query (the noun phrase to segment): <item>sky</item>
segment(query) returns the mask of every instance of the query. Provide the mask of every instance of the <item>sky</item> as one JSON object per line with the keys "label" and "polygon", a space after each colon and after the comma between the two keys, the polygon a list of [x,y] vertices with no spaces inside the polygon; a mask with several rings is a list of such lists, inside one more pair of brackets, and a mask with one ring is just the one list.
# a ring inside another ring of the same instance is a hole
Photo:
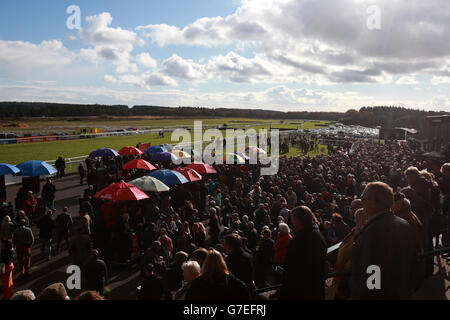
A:
{"label": "sky", "polygon": [[294,111],[343,111],[364,106],[391,105],[437,111],[450,111],[450,0],[228,0],[133,0],[127,1],[105,0],[87,1],[43,0],[37,1],[5,0],[0,2],[0,101],[23,101],[98,104],[223,107]]}

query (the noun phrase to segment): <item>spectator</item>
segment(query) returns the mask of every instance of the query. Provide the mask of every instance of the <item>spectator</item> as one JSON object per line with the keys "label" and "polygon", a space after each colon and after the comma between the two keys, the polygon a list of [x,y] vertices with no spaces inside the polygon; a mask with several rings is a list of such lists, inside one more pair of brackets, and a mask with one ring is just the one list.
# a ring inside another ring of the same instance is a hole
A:
{"label": "spectator", "polygon": [[12,275],[14,267],[13,260],[14,254],[13,243],[9,240],[1,240],[1,246],[0,271],[2,283],[3,293],[3,299],[8,300],[13,296],[14,292],[13,283],[13,279]]}
{"label": "spectator", "polygon": [[284,278],[283,287],[280,292],[280,299],[295,300],[302,300],[306,299],[321,300],[325,299],[325,274],[327,245],[320,232],[313,228],[313,215],[310,209],[305,206],[300,206],[295,208],[291,212],[291,221],[295,234],[293,238],[289,243],[284,264]]}
{"label": "spectator", "polygon": [[45,202],[46,207],[53,211],[56,211],[54,204],[56,190],[56,186],[53,184],[51,179],[47,177],[47,181],[46,183],[43,187],[42,189],[41,196]]}
{"label": "spectator", "polygon": [[41,252],[43,257],[49,261],[51,258],[52,246],[51,242],[53,237],[54,222],[51,217],[53,211],[48,210],[44,216],[39,220],[38,225],[39,230],[40,228],[39,239],[41,242]]}
{"label": "spectator", "polygon": [[70,299],[64,286],[61,282],[58,282],[47,287],[38,295],[37,300],[70,300]]}
{"label": "spectator", "polygon": [[[372,182],[367,185],[362,196],[363,207],[369,218],[365,225],[355,236],[355,243],[352,251],[350,287],[351,291],[351,299],[355,300],[364,299],[407,299],[411,297],[413,286],[413,271],[415,264],[416,253],[412,230],[410,226],[405,220],[398,217],[391,212],[394,199],[392,188],[381,182]],[[382,273],[380,281],[380,290],[369,290],[367,283],[368,273],[367,275],[368,266],[377,265]]]}
{"label": "spectator", "polygon": [[276,241],[274,245],[274,264],[279,266],[283,266],[284,264],[285,257],[289,243],[292,239],[292,235],[291,237],[290,232],[289,226],[285,223],[280,223],[278,227],[278,232],[276,237]]}
{"label": "spectator", "polygon": [[24,207],[24,211],[29,221],[29,224],[30,226],[34,224],[33,221],[35,215],[35,211],[37,203],[37,201],[35,197],[34,198],[33,193],[32,191],[28,191],[27,196],[24,202],[23,209]]}
{"label": "spectator", "polygon": [[192,281],[186,295],[186,300],[229,300],[227,301],[236,300],[248,300],[249,298],[248,289],[245,284],[230,273],[222,256],[218,251],[211,249],[202,267],[200,276]]}
{"label": "spectator", "polygon": [[14,231],[13,238],[13,243],[16,248],[18,267],[21,276],[25,276],[26,277],[30,276],[31,251],[31,247],[34,243],[34,238],[33,233],[30,228],[26,227],[26,221],[22,219],[19,222],[19,227]]}
{"label": "spectator", "polygon": [[11,221],[11,219],[9,216],[5,216],[3,219],[0,229],[0,240],[12,240],[14,229],[14,225]]}
{"label": "spectator", "polygon": [[254,287],[253,276],[253,267],[252,256],[247,253],[243,250],[242,245],[241,237],[236,233],[231,233],[225,237],[224,242],[224,250],[227,255],[226,259],[226,263],[230,272],[240,280],[244,282],[249,290],[251,296]]}
{"label": "spectator", "polygon": [[12,297],[10,299],[11,301],[15,300],[16,301],[31,301],[36,299],[34,293],[30,290],[22,290],[14,293]]}
{"label": "spectator", "polygon": [[68,207],[64,207],[62,213],[57,216],[55,221],[55,225],[57,234],[57,242],[56,253],[58,254],[60,249],[60,245],[63,239],[65,240],[67,250],[69,247],[69,233],[70,229],[73,224],[72,218],[68,212]]}
{"label": "spectator", "polygon": [[83,285],[84,290],[93,290],[104,296],[104,289],[106,281],[108,274],[107,268],[105,262],[99,258],[99,252],[95,249],[91,251],[90,257],[84,265],[82,269]]}
{"label": "spectator", "polygon": [[176,293],[174,297],[174,300],[185,300],[186,294],[190,287],[190,283],[195,279],[200,276],[201,270],[200,265],[195,261],[188,261],[182,265],[183,277],[185,282],[182,288],[179,289]]}
{"label": "spectator", "polygon": [[80,162],[78,166],[78,172],[80,179],[80,186],[84,185],[83,184],[83,180],[85,175],[85,170],[83,164]]}
{"label": "spectator", "polygon": [[154,268],[153,264],[147,264],[144,269],[144,275],[145,279],[138,292],[138,296],[140,300],[161,300],[163,295],[163,286],[162,279],[158,276],[154,274]]}

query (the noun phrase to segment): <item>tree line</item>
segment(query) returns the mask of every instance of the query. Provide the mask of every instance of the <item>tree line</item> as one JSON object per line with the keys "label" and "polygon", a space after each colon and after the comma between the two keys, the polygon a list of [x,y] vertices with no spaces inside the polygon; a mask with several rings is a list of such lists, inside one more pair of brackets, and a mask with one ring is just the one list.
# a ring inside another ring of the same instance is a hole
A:
{"label": "tree line", "polygon": [[413,109],[408,109],[403,107],[387,106],[363,107],[358,110],[352,109],[345,112],[327,112],[293,111],[287,112],[256,109],[221,108],[193,107],[184,106],[176,107],[149,106],[141,105],[130,107],[123,105],[102,105],[96,104],[92,105],[24,102],[0,102],[0,119],[32,117],[75,117],[98,116],[147,116],[213,118],[244,118],[294,120],[294,119],[338,121],[348,125],[359,125],[371,127],[379,126],[388,127],[405,127],[418,129],[422,128],[426,116],[445,114],[445,112],[437,112]]}

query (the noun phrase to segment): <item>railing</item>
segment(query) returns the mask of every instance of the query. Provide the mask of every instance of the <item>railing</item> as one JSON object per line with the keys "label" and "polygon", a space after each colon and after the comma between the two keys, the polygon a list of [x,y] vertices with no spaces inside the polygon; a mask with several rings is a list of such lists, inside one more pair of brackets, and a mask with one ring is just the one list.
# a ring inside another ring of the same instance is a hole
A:
{"label": "railing", "polygon": [[[417,255],[418,260],[419,259],[423,259],[427,257],[441,255],[446,253],[450,253],[450,247],[444,247],[446,248],[442,248],[434,250],[421,253]],[[268,292],[275,290],[277,290],[283,287],[283,284],[278,284],[276,285],[275,285],[263,288],[257,289],[253,292],[256,294]],[[340,272],[335,272],[329,273],[326,275],[326,279],[343,276],[348,276],[352,273],[349,271],[342,271]],[[339,249],[341,243],[339,243],[329,248],[328,247],[327,254],[328,254]]]}

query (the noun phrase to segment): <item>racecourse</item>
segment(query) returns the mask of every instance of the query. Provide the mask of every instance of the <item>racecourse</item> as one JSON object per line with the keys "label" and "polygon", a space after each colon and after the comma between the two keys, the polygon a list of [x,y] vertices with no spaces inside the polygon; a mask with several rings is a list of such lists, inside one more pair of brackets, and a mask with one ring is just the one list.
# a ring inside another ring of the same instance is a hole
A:
{"label": "racecourse", "polygon": [[[117,150],[125,146],[134,146],[139,143],[151,143],[151,145],[168,144],[175,144],[179,141],[172,141],[171,136],[171,132],[166,131],[164,137],[159,137],[157,133],[127,135],[123,136],[101,137],[87,139],[29,143],[0,145],[0,163],[7,163],[15,165],[28,160],[39,160],[44,161],[53,160],[60,156],[66,158],[70,158],[87,155],[94,150],[102,148],[111,148]],[[205,121],[201,120],[204,126],[210,126],[222,124],[227,124],[229,128],[240,129],[247,129],[252,128],[256,130],[273,128],[286,129],[311,129],[317,126],[321,126],[331,123],[327,121],[314,122],[310,121],[293,120],[288,123],[283,123],[279,120],[235,119],[219,119],[214,122],[210,119]],[[163,122],[167,126],[192,127],[194,123],[194,119],[184,119],[183,121],[179,120],[172,122]],[[122,128],[132,127],[137,122],[131,121],[125,127],[122,121],[115,122],[111,121],[108,126],[116,127],[120,124]],[[290,150],[287,156],[298,154],[298,150]],[[163,120],[153,120],[156,127],[156,123]],[[318,152],[309,154],[313,157]],[[98,126],[103,123],[97,123]]]}

